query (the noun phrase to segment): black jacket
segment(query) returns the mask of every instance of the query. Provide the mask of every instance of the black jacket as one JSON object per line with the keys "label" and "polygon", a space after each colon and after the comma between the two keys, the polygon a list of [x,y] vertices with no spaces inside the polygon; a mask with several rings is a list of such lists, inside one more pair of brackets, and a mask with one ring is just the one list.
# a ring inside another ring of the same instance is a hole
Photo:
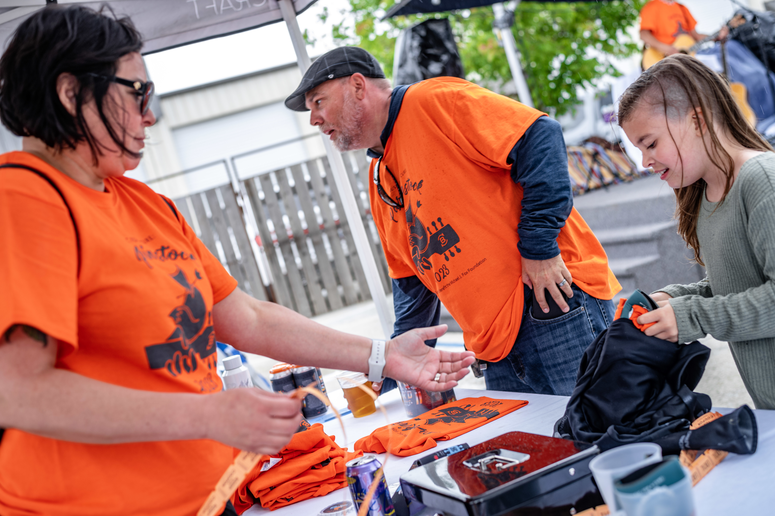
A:
{"label": "black jacket", "polygon": [[597,444],[601,451],[634,442],[655,442],[661,445],[665,454],[677,453],[682,449],[700,449],[711,448],[742,453],[754,453],[756,446],[756,423],[752,411],[746,406],[693,432],[688,431],[691,422],[711,409],[711,397],[693,391],[701,378],[710,353],[708,348],[696,341],[686,345],[679,345],[643,334],[629,319],[619,318],[587,348],[581,361],[577,381],[564,415],[555,425],[555,436]]}

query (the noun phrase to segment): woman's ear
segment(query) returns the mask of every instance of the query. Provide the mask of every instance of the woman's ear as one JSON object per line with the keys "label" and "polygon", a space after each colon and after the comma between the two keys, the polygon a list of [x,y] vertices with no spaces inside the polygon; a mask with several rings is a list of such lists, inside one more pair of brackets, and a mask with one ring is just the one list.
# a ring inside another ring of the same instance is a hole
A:
{"label": "woman's ear", "polygon": [[69,73],[63,73],[58,76],[56,86],[59,99],[62,104],[71,116],[76,116],[76,98],[80,87],[80,83],[75,76]]}

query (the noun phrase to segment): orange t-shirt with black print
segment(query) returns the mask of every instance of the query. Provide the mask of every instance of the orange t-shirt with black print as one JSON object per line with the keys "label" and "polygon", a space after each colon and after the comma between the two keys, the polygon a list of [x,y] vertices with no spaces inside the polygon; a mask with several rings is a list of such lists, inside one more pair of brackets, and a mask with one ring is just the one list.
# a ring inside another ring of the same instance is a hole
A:
{"label": "orange t-shirt with black print", "polygon": [[652,0],[641,9],[641,23],[640,30],[648,30],[654,35],[656,39],[663,43],[672,44],[679,35],[683,33],[688,33],[696,28],[696,21],[686,7],[679,3],[675,2],[668,4],[660,0]]}
{"label": "orange t-shirt with black print", "polygon": [[[525,132],[543,113],[461,79],[445,77],[422,81],[409,87],[385,147],[380,174],[382,187],[395,199],[398,192],[384,165],[393,173],[402,189],[405,208],[392,208],[382,201],[373,182],[369,185],[371,209],[383,246],[392,278],[418,277],[431,292],[435,293],[463,330],[466,347],[480,359],[495,362],[507,356],[517,338],[523,312],[524,294],[518,231],[523,189],[511,179],[507,155]],[[610,300],[621,287],[609,268],[605,251],[579,213],[573,209],[557,239],[561,255],[577,286],[598,299]],[[374,172],[376,160],[372,160],[370,175]]]}
{"label": "orange t-shirt with black print", "polygon": [[317,423],[295,433],[291,440],[278,454],[271,456],[263,456],[231,498],[237,512],[241,514],[255,503],[259,503],[264,508],[272,510],[314,497],[324,496],[333,491],[347,487],[346,463],[362,455],[362,452],[350,452],[336,443],[333,438],[325,433],[323,425]]}
{"label": "orange t-shirt with black print", "polygon": [[367,436],[356,441],[354,449],[361,452],[388,453],[399,456],[410,456],[426,451],[436,446],[438,441],[453,439],[527,405],[529,401],[519,400],[491,399],[486,397],[461,399],[431,410],[412,419],[380,427]]}
{"label": "orange t-shirt with black print", "polygon": [[[72,211],[79,238],[62,199],[53,187],[30,170],[0,168],[0,333],[17,323],[31,326],[59,340],[56,367],[103,382],[143,391],[207,394],[223,390],[216,369],[217,358],[211,308],[235,289],[237,283],[196,236],[181,216],[177,217],[161,197],[144,184],[128,178],[106,178],[104,193],[81,185],[30,154],[16,151],[0,156],[0,163],[23,164],[40,170],[58,186]],[[232,460],[232,449],[214,441],[202,440],[93,445],[47,438],[8,428],[0,445],[0,515],[9,516],[36,514],[57,515],[194,515]]]}

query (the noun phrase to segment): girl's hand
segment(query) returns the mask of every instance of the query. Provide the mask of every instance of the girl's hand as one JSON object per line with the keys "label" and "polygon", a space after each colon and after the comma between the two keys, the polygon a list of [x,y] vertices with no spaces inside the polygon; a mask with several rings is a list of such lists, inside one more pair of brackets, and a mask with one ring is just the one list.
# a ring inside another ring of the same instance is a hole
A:
{"label": "girl's hand", "polygon": [[668,294],[660,291],[661,292],[656,292],[650,295],[649,297],[653,300],[659,304],[660,301],[666,301],[672,298],[673,297]]}
{"label": "girl's hand", "polygon": [[642,324],[655,323],[644,331],[646,335],[655,337],[672,342],[677,342],[678,338],[678,332],[677,323],[674,311],[667,300],[658,301],[659,308],[643,315],[638,318],[638,323]]}

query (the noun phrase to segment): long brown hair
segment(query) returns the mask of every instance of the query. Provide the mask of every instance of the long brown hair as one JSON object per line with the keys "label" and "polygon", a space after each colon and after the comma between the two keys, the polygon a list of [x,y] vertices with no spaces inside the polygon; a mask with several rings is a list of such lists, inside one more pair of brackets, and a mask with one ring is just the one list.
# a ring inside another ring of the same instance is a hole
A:
{"label": "long brown hair", "polygon": [[[704,118],[710,140],[710,145],[703,139],[704,148],[712,164],[726,176],[726,182],[722,202],[732,187],[735,165],[732,157],[722,145],[715,130],[717,126],[730,138],[745,148],[762,151],[774,150],[745,119],[733,97],[726,81],[718,74],[693,57],[681,54],[675,54],[662,60],[647,70],[627,89],[619,100],[618,123],[624,124],[639,106],[646,105],[656,109],[661,107],[666,119],[673,120],[684,117],[692,111],[699,121],[700,113]],[[683,161],[678,148],[678,155],[681,162],[682,186],[674,191],[677,201],[676,215],[678,219],[678,232],[693,251],[695,259],[700,265],[704,265],[700,255],[700,247],[696,232],[697,222],[706,184],[702,179],[690,185],[683,186]],[[671,139],[676,140],[667,126]]]}

